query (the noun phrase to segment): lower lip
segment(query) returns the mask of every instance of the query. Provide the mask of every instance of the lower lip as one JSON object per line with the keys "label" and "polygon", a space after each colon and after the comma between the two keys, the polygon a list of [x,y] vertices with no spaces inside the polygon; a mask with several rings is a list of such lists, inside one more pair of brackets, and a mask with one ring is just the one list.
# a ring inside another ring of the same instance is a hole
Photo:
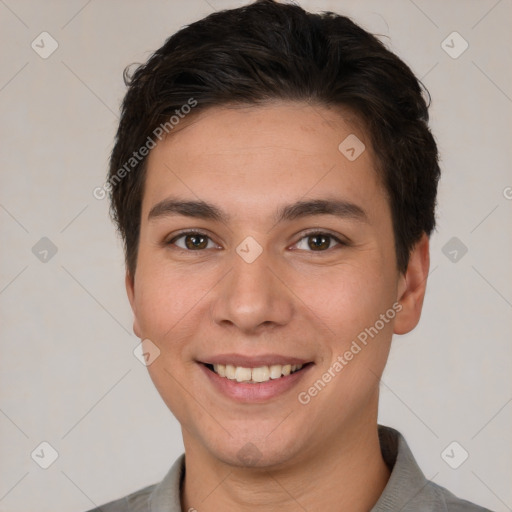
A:
{"label": "lower lip", "polygon": [[238,402],[245,403],[258,403],[267,401],[280,395],[288,391],[300,382],[300,381],[313,365],[309,364],[305,366],[300,370],[286,376],[260,383],[255,383],[239,382],[220,376],[206,367],[205,365],[200,363],[199,366],[216,389],[226,396]]}

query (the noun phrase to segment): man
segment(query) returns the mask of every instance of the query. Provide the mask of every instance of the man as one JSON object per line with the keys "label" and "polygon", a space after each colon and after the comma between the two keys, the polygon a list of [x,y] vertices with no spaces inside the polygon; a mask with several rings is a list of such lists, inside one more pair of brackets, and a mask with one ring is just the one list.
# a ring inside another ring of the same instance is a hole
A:
{"label": "man", "polygon": [[140,337],[150,375],[161,396],[181,424],[185,451],[161,482],[101,507],[102,511],[340,511],[485,511],[424,478],[400,432],[377,424],[379,383],[388,355],[393,334],[409,333],[419,322],[429,268],[429,237],[435,226],[435,204],[439,169],[436,145],[427,125],[428,112],[421,86],[408,67],[377,40],[348,19],[332,13],[309,14],[298,6],[264,0],[240,8],[215,13],[175,33],[130,79],[105,189],[111,192],[112,213],[125,243],[127,292],[134,314],[134,333]]}

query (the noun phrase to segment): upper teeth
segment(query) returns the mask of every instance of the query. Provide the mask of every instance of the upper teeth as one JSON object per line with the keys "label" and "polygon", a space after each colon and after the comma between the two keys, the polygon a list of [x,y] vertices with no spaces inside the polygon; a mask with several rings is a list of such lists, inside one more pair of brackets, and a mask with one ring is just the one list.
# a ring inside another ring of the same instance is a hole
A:
{"label": "upper teeth", "polygon": [[303,365],[292,365],[288,364],[284,365],[277,365],[263,366],[255,368],[250,368],[231,365],[215,364],[213,367],[215,372],[222,377],[225,377],[231,380],[235,380],[239,382],[246,382],[250,381],[255,382],[265,382],[271,379],[276,379],[282,376],[286,376],[295,371],[301,369]]}

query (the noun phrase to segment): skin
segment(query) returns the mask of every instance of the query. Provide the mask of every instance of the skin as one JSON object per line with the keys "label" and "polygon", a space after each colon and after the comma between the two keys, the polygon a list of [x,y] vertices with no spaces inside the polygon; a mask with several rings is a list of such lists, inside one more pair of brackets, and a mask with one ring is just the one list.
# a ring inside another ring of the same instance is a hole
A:
{"label": "skin", "polygon": [[[148,157],[136,273],[126,277],[127,292],[134,314],[134,332],[142,339],[150,339],[162,352],[147,369],[157,389],[182,426],[186,457],[186,474],[182,494],[182,509],[254,511],[338,510],[367,511],[376,503],[391,474],[381,455],[377,433],[379,382],[388,356],[392,335],[410,332],[419,322],[429,267],[429,240],[425,234],[414,247],[406,274],[397,272],[390,206],[375,170],[375,159],[367,137],[354,115],[300,103],[273,102],[259,107],[213,108],[193,116],[167,138],[157,144]],[[215,391],[197,361],[217,353],[256,355],[274,353],[303,358],[314,363],[296,387],[262,404],[237,403]],[[297,394],[309,388],[350,346],[352,341],[398,301],[403,309],[305,406],[298,401]],[[366,212],[367,221],[319,214],[275,224],[273,216],[278,206],[312,198],[337,198],[355,203]],[[228,223],[170,215],[147,220],[151,207],[169,196],[211,202],[232,216]],[[168,244],[180,229],[198,229],[208,235],[206,248],[189,250],[184,237]],[[337,147],[351,133],[366,144],[366,150],[354,161],[349,161]],[[249,264],[235,250],[248,235],[258,241],[263,253]],[[349,243],[346,246],[328,238],[324,247],[315,249],[304,232],[314,227]],[[244,464],[237,455],[250,442],[258,448],[259,460]]]}

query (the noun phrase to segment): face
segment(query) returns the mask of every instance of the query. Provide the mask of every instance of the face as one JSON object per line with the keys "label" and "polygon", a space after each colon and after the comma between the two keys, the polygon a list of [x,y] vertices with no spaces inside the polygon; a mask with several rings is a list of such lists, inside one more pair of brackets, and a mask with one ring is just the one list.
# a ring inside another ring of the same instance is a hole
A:
{"label": "face", "polygon": [[[385,191],[378,178],[369,141],[354,119],[323,107],[294,103],[278,103],[265,106],[238,108],[213,108],[203,112],[155,147],[148,156],[136,274],[133,280],[127,275],[127,290],[135,317],[134,332],[159,355],[147,368],[163,400],[181,423],[186,449],[228,464],[268,467],[296,463],[329,450],[352,432],[376,421],[379,378],[385,365],[393,332],[403,333],[413,328],[419,318],[424,289],[411,290],[416,275],[400,275],[397,270],[391,214]],[[418,266],[423,277],[428,267],[428,241],[411,255],[411,273]],[[367,148],[355,159],[362,146],[354,146],[354,134]],[[348,149],[341,143],[350,135]]]}

